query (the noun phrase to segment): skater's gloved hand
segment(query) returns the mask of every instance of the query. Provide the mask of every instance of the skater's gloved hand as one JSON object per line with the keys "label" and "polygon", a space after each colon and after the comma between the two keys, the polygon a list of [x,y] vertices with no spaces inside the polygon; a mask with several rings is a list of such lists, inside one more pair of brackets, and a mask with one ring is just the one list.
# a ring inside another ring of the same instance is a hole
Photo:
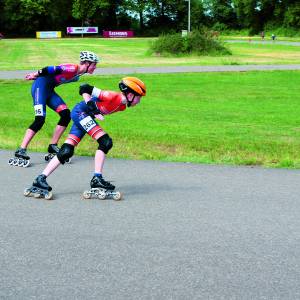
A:
{"label": "skater's gloved hand", "polygon": [[89,109],[90,113],[92,113],[94,115],[101,114],[101,113],[97,106],[95,101],[98,99],[94,97],[90,99],[91,100],[86,103]]}
{"label": "skater's gloved hand", "polygon": [[32,73],[26,74],[25,79],[28,80],[35,80],[38,76],[38,72],[34,72]]}
{"label": "skater's gloved hand", "polygon": [[92,86],[88,84],[84,83],[85,84],[81,84],[79,88],[79,94],[81,95],[85,93],[89,94],[90,95],[92,94],[94,86]]}

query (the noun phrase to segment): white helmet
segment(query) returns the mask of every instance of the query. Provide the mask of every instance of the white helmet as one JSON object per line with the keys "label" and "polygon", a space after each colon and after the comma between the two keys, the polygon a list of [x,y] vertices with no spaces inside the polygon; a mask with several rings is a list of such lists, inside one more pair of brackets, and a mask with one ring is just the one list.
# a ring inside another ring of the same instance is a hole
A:
{"label": "white helmet", "polygon": [[98,57],[95,53],[88,51],[81,51],[80,54],[80,62],[87,61],[95,63],[99,62],[99,58]]}

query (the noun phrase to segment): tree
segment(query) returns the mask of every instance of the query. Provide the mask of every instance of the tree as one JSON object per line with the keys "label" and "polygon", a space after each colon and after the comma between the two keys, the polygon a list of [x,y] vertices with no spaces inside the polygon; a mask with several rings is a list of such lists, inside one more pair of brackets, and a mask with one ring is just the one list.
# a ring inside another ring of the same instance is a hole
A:
{"label": "tree", "polygon": [[145,12],[150,8],[149,3],[149,1],[143,0],[125,0],[123,5],[123,9],[126,10],[127,10],[137,15],[139,19],[139,29],[142,30],[144,29],[145,25],[145,20],[144,22],[145,16]]}
{"label": "tree", "polygon": [[284,25],[287,27],[292,27],[299,28],[300,26],[300,3],[295,1],[295,3],[291,3],[286,10],[284,14]]}
{"label": "tree", "polygon": [[86,21],[93,17],[97,9],[101,9],[105,8],[109,6],[109,2],[106,0],[74,0],[73,3],[72,12],[72,16],[76,19],[82,20],[81,21],[81,25],[83,26]]}
{"label": "tree", "polygon": [[229,28],[234,28],[238,27],[237,21],[237,17],[233,4],[231,0],[204,0],[203,2],[207,13],[210,19],[212,24],[219,24]]}
{"label": "tree", "polygon": [[[11,32],[18,33],[22,27],[23,33],[31,33],[38,30],[42,30],[40,24],[42,24],[41,20],[43,20],[47,14],[47,7],[51,0],[4,0],[3,20],[5,24],[6,29]],[[26,24],[26,26],[23,25]]]}

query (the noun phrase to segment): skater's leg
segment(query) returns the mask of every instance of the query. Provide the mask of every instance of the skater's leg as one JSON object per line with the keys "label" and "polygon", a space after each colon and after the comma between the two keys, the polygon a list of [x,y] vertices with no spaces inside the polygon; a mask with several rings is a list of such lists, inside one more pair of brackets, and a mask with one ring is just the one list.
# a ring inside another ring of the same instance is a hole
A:
{"label": "skater's leg", "polygon": [[60,138],[64,132],[66,128],[65,126],[57,125],[53,133],[52,139],[51,140],[51,144],[57,144]]}
{"label": "skater's leg", "polygon": [[57,113],[59,114],[60,118],[52,136],[51,144],[57,144],[60,138],[67,127],[71,120],[70,111],[65,103],[62,99],[57,93],[53,92],[47,104],[52,109]]}
{"label": "skater's leg", "polygon": [[27,147],[30,142],[33,138],[35,136],[36,132],[29,128],[26,131],[25,135],[21,144],[21,148],[26,149],[27,149]]}
{"label": "skater's leg", "polygon": [[36,134],[43,126],[45,122],[45,105],[44,107],[44,115],[42,116],[35,116],[35,120],[33,122],[26,131],[21,145],[21,148],[27,149],[28,146],[31,141]]}
{"label": "skater's leg", "polygon": [[58,159],[57,156],[54,156],[50,162],[48,164],[42,173],[44,175],[47,177],[55,170],[56,170],[61,163]]}
{"label": "skater's leg", "polygon": [[95,174],[102,174],[103,170],[103,167],[105,159],[105,154],[104,152],[100,150],[96,150],[95,157]]}
{"label": "skater's leg", "polygon": [[48,83],[46,79],[41,77],[42,78],[39,78],[33,83],[31,92],[33,100],[33,104],[35,113],[35,118],[33,122],[26,131],[25,135],[22,142],[21,147],[22,148],[26,149],[29,144],[38,131],[42,128],[45,122],[46,112],[46,103],[49,92],[47,85],[47,83]]}
{"label": "skater's leg", "polygon": [[59,112],[60,118],[60,119],[56,127],[52,137],[51,144],[57,144],[64,131],[65,131],[71,119],[70,115],[70,111],[69,109],[65,109]]}
{"label": "skater's leg", "polygon": [[26,131],[21,144],[20,148],[17,149],[15,153],[15,158],[11,158],[8,163],[11,165],[26,167],[30,164],[29,163],[30,157],[26,154],[26,150],[29,144],[38,131],[42,128],[45,122],[46,112],[46,100],[48,96],[47,80],[43,77],[38,79],[34,81],[31,92],[33,100],[33,105],[35,113],[35,117],[32,123]]}
{"label": "skater's leg", "polygon": [[91,181],[91,188],[103,188],[109,190],[114,190],[116,187],[109,182],[104,180],[102,176],[103,167],[106,155],[112,147],[113,143],[112,144],[112,140],[109,136],[109,135],[103,132],[101,134],[100,132],[94,137],[96,138],[99,145],[98,150],[96,150],[95,157],[95,172],[93,177]]}
{"label": "skater's leg", "polygon": [[103,131],[99,131],[95,134],[95,138],[99,144],[98,149],[95,154],[95,174],[99,174],[102,175],[103,168],[106,155],[111,148],[112,148],[113,142],[112,144],[112,139]]}
{"label": "skater's leg", "polygon": [[51,161],[48,164],[42,173],[43,174],[47,177],[55,170],[57,169],[59,165],[63,164],[69,159],[73,156],[75,144],[72,140],[68,142],[69,138],[62,146],[57,155],[53,157]]}

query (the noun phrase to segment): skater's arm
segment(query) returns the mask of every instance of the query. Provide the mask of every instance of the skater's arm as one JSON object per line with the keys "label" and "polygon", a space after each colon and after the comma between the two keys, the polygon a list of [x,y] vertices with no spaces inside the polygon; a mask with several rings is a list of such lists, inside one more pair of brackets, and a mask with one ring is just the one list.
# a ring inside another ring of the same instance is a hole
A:
{"label": "skater's arm", "polygon": [[96,103],[98,99],[95,97],[91,97],[90,100],[86,101],[86,103],[88,107],[90,112],[95,115],[101,113]]}
{"label": "skater's arm", "polygon": [[88,103],[86,102],[90,101],[91,97],[91,95],[87,93],[83,93],[82,96],[85,102]]}
{"label": "skater's arm", "polygon": [[94,97],[91,97],[89,94],[85,93],[82,95],[89,109],[91,115],[92,115],[97,119],[102,121],[104,118],[101,112],[97,106],[96,102],[99,102],[98,98]]}
{"label": "skater's arm", "polygon": [[25,76],[25,79],[30,80],[35,80],[37,77],[42,76],[51,75],[49,74],[56,75],[60,74],[63,72],[63,68],[60,66],[47,66],[35,72],[30,73]]}
{"label": "skater's arm", "polygon": [[99,97],[101,90],[97,88],[94,86],[92,86],[88,84],[84,83],[85,84],[80,85],[79,90],[79,94],[82,95],[85,93],[86,93],[92,96],[93,97],[99,98]]}

